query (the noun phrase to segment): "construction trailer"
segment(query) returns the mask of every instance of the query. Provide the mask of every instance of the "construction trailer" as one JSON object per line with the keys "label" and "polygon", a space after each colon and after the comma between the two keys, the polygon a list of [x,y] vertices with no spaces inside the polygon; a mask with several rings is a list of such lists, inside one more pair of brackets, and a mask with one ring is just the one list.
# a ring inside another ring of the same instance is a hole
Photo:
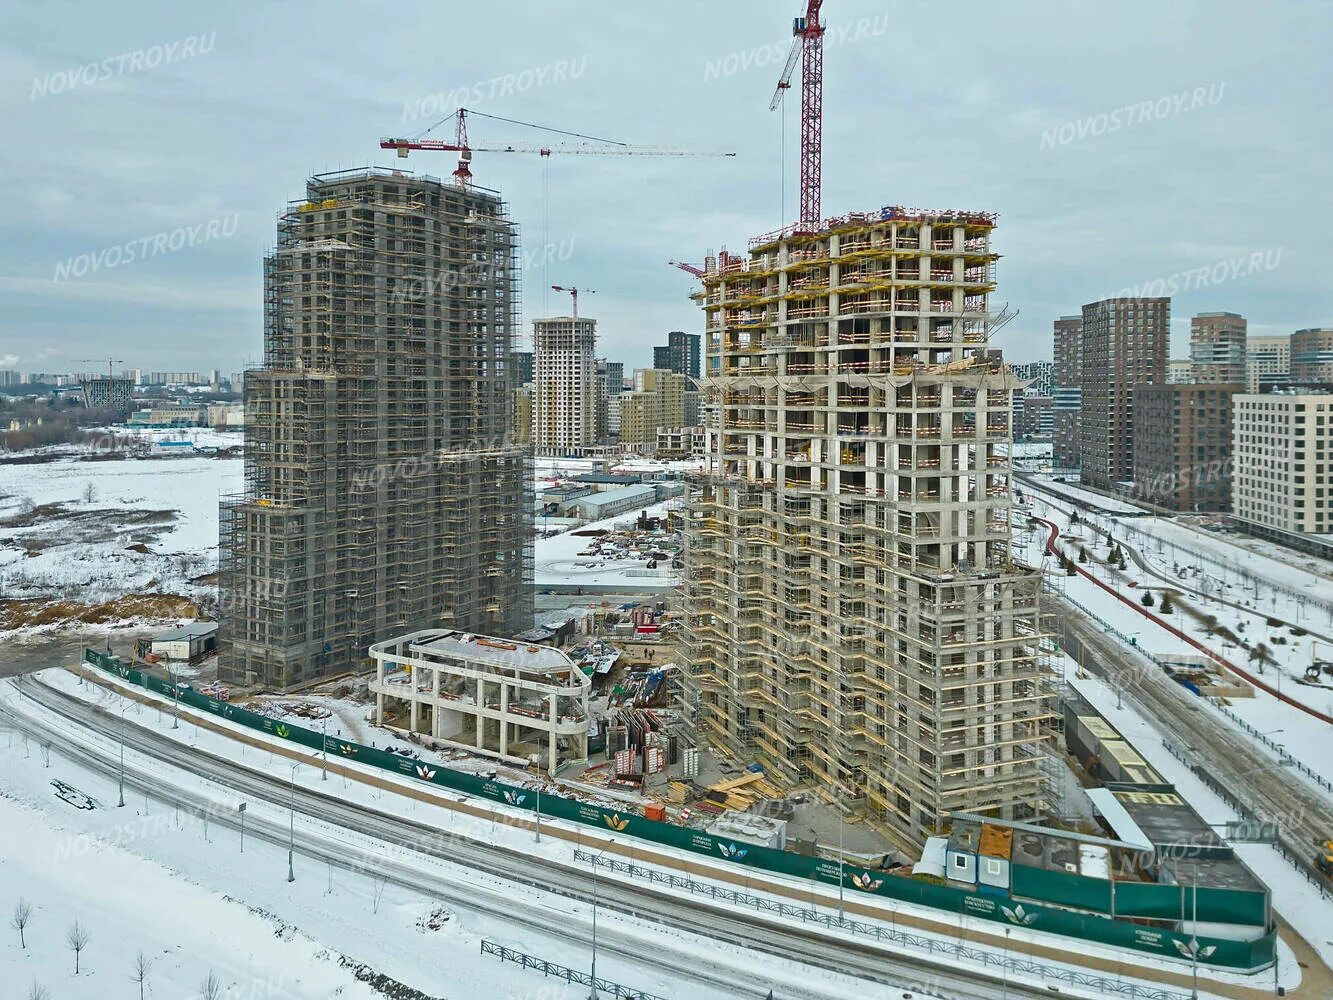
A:
{"label": "construction trailer", "polygon": [[370,646],[377,672],[369,687],[375,698],[375,723],[415,735],[431,745],[457,748],[524,767],[534,763],[553,777],[566,762],[587,760],[591,680],[564,652],[551,647],[450,630],[424,630]]}
{"label": "construction trailer", "polygon": [[224,500],[221,511],[221,680],[281,689],[367,666],[366,648],[416,623],[506,635],[531,627],[532,496],[528,452],[511,441],[513,357],[520,297],[517,231],[497,193],[394,170],[367,168],[315,176],[304,197],[279,214],[277,247],[265,260],[265,363],[244,375],[247,428],[244,493]]}
{"label": "construction trailer", "polygon": [[707,458],[687,530],[684,584],[688,668],[682,710],[690,734],[741,764],[758,761],[773,783],[787,789],[808,786],[863,813],[899,846],[912,853],[958,809],[1010,818],[1039,815],[1047,809],[1043,746],[1051,736],[1054,675],[1039,623],[1040,576],[1010,560],[1011,400],[1023,382],[987,350],[987,336],[1001,319],[987,305],[995,285],[992,214],[906,210],[893,207],[756,238],[746,257],[724,253],[706,260],[696,298],[706,312]]}

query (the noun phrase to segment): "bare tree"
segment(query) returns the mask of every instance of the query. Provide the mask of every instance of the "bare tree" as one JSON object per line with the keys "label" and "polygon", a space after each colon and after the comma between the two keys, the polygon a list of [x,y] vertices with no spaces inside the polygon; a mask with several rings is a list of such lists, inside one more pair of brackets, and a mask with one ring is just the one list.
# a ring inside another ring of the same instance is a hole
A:
{"label": "bare tree", "polygon": [[25,1000],[49,1000],[50,995],[48,990],[34,979],[25,996]]}
{"label": "bare tree", "polygon": [[387,883],[387,879],[377,876],[373,877],[373,912],[377,914]]}
{"label": "bare tree", "polygon": [[94,484],[91,480],[86,482],[82,495],[85,503],[90,503],[94,502],[97,496],[97,491]]}
{"label": "bare tree", "polygon": [[145,986],[150,970],[151,962],[141,949],[136,956],[130,981],[139,985],[140,993],[140,1000],[144,1000]]}
{"label": "bare tree", "polygon": [[66,939],[66,946],[75,953],[75,974],[79,975],[79,966],[80,954],[87,946],[89,942],[89,933],[76,919],[67,932]]}
{"label": "bare tree", "polygon": [[220,1000],[223,992],[223,985],[216,973],[210,970],[205,980],[201,983],[199,991],[200,1000]]}
{"label": "bare tree", "polygon": [[15,906],[11,920],[12,927],[20,933],[21,948],[26,949],[25,930],[30,920],[32,913],[32,906],[21,896]]}

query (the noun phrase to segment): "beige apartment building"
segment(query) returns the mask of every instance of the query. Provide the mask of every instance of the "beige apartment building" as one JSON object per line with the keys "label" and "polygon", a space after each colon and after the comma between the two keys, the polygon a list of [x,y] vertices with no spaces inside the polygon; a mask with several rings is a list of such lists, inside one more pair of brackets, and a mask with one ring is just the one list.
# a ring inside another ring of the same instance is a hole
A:
{"label": "beige apartment building", "polygon": [[1011,562],[1009,550],[1011,407],[1020,380],[986,349],[996,255],[989,246],[994,217],[975,213],[912,214],[888,210],[830,221],[818,232],[787,232],[753,240],[748,255],[708,258],[699,299],[706,312],[705,369],[711,410],[706,470],[687,533],[685,721],[700,738],[739,764],[760,763],[770,781],[786,789],[806,788],[848,804],[907,850],[915,850],[955,809],[1017,819],[1044,811],[1043,749],[1052,717],[1038,614],[1040,576]]}

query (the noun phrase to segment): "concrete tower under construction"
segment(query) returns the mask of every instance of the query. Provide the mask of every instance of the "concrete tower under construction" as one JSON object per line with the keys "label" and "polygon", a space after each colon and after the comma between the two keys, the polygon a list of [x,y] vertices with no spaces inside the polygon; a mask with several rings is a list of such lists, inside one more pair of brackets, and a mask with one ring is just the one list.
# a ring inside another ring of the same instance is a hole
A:
{"label": "concrete tower under construction", "polygon": [[697,737],[744,765],[756,760],[780,787],[812,789],[866,816],[905,848],[915,848],[956,810],[1016,819],[1043,810],[1043,743],[1049,736],[1051,690],[1037,622],[1040,576],[1015,565],[1009,556],[1011,400],[1021,381],[986,351],[994,276],[991,215],[953,212],[924,214],[891,208],[757,238],[746,257],[724,254],[706,261],[699,298],[706,312],[705,375],[712,419],[702,497],[691,514],[684,589],[688,662],[683,714]]}
{"label": "concrete tower under construction", "polygon": [[247,428],[244,495],[224,499],[221,512],[221,677],[281,689],[367,665],[369,645],[403,631],[437,625],[502,636],[531,627],[531,504],[527,453],[511,441],[512,360],[518,310],[517,234],[497,193],[394,170],[368,168],[316,176],[278,218],[277,247],[265,261],[265,349],[263,366],[244,375]]}

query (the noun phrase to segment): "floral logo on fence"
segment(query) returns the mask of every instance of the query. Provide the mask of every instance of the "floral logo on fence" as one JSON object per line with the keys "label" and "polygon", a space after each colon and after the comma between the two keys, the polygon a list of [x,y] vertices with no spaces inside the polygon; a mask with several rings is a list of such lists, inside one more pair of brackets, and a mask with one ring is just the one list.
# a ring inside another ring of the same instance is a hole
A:
{"label": "floral logo on fence", "polygon": [[610,828],[618,832],[624,831],[629,824],[629,819],[623,819],[617,814],[608,816],[604,814],[603,819],[606,825]]}
{"label": "floral logo on fence", "polygon": [[864,891],[871,892],[877,891],[883,884],[883,879],[875,879],[868,873],[861,873],[860,875],[851,875],[851,882],[855,887]]}
{"label": "floral logo on fence", "polygon": [[358,751],[357,748],[347,744],[340,744],[338,748],[341,753],[345,756],[352,757],[356,755]]}
{"label": "floral logo on fence", "polygon": [[1211,956],[1216,950],[1216,946],[1211,945],[1205,946],[1200,946],[1197,941],[1193,939],[1187,944],[1173,938],[1172,943],[1181,955],[1187,958],[1194,957],[1205,959]]}
{"label": "floral logo on fence", "polygon": [[1015,924],[1023,926],[1029,926],[1037,920],[1039,914],[1026,912],[1020,903],[1012,909],[1006,906],[1001,905],[1000,909],[1008,920]]}
{"label": "floral logo on fence", "polygon": [[509,804],[515,806],[521,806],[526,799],[526,795],[511,790],[503,791],[503,798]]}
{"label": "floral logo on fence", "polygon": [[719,843],[718,848],[721,854],[726,858],[730,860],[740,861],[745,858],[748,853],[748,848],[742,848],[733,843]]}
{"label": "floral logo on fence", "polygon": [[290,734],[289,728],[283,724],[278,724],[275,729],[277,735],[282,738],[287,738]]}
{"label": "floral logo on fence", "polygon": [[425,765],[417,765],[416,770],[417,776],[426,780],[433,780],[437,771]]}

